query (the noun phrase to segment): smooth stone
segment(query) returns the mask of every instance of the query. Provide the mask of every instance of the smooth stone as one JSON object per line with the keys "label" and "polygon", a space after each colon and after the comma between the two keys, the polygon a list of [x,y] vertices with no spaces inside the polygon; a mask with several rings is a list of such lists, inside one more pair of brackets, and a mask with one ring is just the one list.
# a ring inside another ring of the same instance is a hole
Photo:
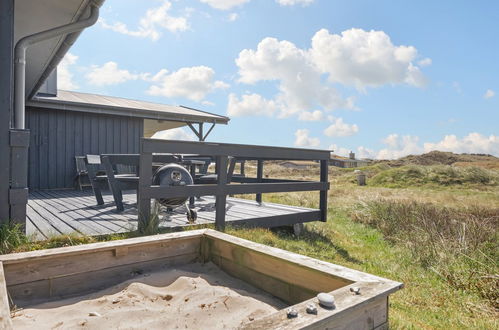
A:
{"label": "smooth stone", "polygon": [[306,307],[306,311],[308,314],[312,314],[317,315],[318,311],[317,312],[317,308],[315,304],[308,304]]}
{"label": "smooth stone", "polygon": [[290,318],[294,318],[298,316],[298,312],[294,309],[293,308],[289,308],[287,311],[287,317]]}
{"label": "smooth stone", "polygon": [[333,296],[327,293],[319,293],[317,296],[320,305],[327,308],[333,308],[335,307],[335,303],[334,298]]}

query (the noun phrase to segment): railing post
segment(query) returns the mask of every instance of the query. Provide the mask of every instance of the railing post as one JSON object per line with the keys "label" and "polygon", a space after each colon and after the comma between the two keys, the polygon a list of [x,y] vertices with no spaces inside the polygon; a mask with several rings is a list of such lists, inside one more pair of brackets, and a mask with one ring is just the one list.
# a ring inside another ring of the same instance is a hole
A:
{"label": "railing post", "polygon": [[10,182],[9,198],[10,210],[10,219],[16,223],[20,223],[24,228],[26,221],[26,205],[28,201],[28,160],[29,134],[29,130],[23,129],[11,129],[10,134],[10,140],[11,152],[10,157],[11,161]]}
{"label": "railing post", "polygon": [[152,164],[153,158],[151,152],[144,152],[144,145],[146,142],[142,137],[140,145],[139,175],[138,200],[138,230],[140,233],[144,233],[151,219],[151,199],[148,193],[144,194],[150,187],[152,183]]}
{"label": "railing post", "polygon": [[[263,172],[263,160],[259,159],[257,161],[257,182],[260,183],[262,182]],[[259,193],[257,194],[256,195],[256,202],[258,203],[262,203],[262,195],[263,194]]]}
{"label": "railing post", "polygon": [[216,204],[215,228],[220,231],[225,231],[226,200],[226,193],[224,188],[227,183],[227,170],[228,156],[216,156],[217,174],[217,185]]}
{"label": "railing post", "polygon": [[319,206],[321,213],[321,221],[326,222],[327,220],[327,214],[328,200],[327,202],[328,196],[329,183],[328,180],[328,160],[321,160],[320,163],[320,181],[327,184],[325,188],[322,188],[324,189],[320,191],[320,202]]}
{"label": "railing post", "polygon": [[242,160],[240,164],[240,174],[241,176],[245,176],[245,162],[247,161],[243,160]]}

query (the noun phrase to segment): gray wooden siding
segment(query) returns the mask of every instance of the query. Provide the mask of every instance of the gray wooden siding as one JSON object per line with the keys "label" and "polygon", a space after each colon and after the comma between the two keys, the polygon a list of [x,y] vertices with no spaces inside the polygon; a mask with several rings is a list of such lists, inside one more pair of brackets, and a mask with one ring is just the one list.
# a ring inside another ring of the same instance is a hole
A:
{"label": "gray wooden siding", "polygon": [[72,188],[76,170],[74,157],[89,154],[116,153],[139,153],[139,139],[143,134],[143,119],[138,118],[93,114],[89,113],[43,109],[37,109],[28,107],[26,118],[26,127],[30,129],[29,172],[28,184],[30,189],[34,190],[43,189],[49,189]]}

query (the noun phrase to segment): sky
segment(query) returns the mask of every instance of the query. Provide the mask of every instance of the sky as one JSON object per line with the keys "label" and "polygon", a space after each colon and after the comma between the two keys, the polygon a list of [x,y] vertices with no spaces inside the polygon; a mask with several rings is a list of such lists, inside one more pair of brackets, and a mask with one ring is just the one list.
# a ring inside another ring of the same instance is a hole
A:
{"label": "sky", "polygon": [[[97,25],[85,30],[60,64],[58,70],[58,88],[190,107],[230,117],[229,125],[217,125],[207,141],[327,149],[344,156],[351,150],[360,158],[393,158],[435,150],[499,155],[499,1],[436,1],[244,0],[105,0]],[[160,136],[175,139],[195,139],[188,128],[167,131]]]}

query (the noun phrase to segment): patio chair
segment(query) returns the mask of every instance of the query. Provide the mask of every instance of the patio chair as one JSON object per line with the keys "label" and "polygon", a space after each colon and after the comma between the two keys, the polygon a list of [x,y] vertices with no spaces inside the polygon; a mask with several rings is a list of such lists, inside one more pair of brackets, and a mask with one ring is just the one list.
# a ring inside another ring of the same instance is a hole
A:
{"label": "patio chair", "polygon": [[[87,168],[85,164],[85,157],[83,156],[75,156],[76,174],[74,180],[75,187],[79,190],[83,190],[83,187],[87,187],[91,186],[91,183],[89,179],[88,174]],[[88,180],[88,183],[84,182]]]}

